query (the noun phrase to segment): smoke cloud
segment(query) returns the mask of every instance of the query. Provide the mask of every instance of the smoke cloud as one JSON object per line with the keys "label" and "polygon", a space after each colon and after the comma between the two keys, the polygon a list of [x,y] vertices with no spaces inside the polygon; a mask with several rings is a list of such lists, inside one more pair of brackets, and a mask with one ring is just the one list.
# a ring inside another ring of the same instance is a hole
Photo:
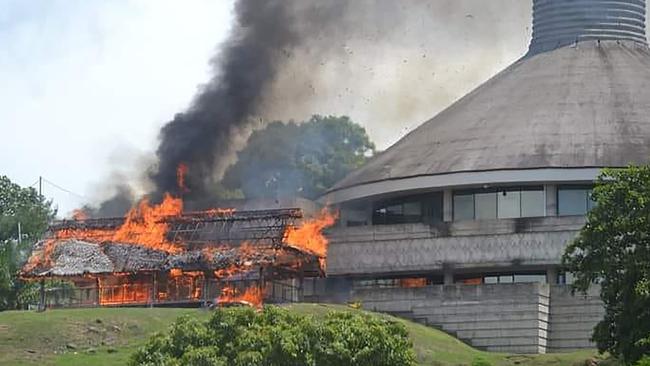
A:
{"label": "smoke cloud", "polygon": [[[157,201],[165,191],[180,194],[176,182],[176,168],[182,163],[189,167],[184,198],[191,208],[201,208],[215,203],[214,188],[252,131],[274,120],[305,120],[313,114],[347,115],[364,126],[381,149],[385,147],[523,54],[530,36],[531,2],[518,0],[437,0],[402,2],[386,0],[238,0],[235,7],[235,24],[228,39],[211,62],[214,77],[202,86],[189,107],[162,127],[154,165],[149,170],[148,179],[152,185],[150,196]],[[123,203],[127,190],[118,190],[115,199]]]}

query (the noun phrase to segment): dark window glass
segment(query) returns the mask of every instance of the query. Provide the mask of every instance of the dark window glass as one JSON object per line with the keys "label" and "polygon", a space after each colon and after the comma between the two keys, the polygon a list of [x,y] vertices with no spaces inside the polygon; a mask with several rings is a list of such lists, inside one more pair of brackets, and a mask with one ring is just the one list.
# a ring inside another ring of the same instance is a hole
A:
{"label": "dark window glass", "polygon": [[468,220],[474,220],[474,194],[459,194],[453,196],[454,203],[453,207],[454,219],[455,221]]}
{"label": "dark window glass", "polygon": [[578,186],[573,187],[569,186],[560,186],[558,189],[558,215],[562,216],[575,215],[584,215],[593,207],[594,203],[591,198],[591,188]]}
{"label": "dark window glass", "polygon": [[396,224],[425,222],[442,221],[442,194],[438,192],[428,194],[400,198],[377,204],[373,212],[373,225]]}

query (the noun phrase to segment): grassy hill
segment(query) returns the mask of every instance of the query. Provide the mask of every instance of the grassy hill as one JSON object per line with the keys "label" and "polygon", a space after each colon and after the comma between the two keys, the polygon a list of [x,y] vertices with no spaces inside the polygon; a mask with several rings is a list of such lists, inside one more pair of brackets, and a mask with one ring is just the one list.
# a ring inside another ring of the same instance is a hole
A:
{"label": "grassy hill", "polygon": [[[189,314],[201,318],[209,317],[209,311],[193,309],[94,308],[86,309],[53,310],[42,313],[28,312],[0,312],[0,365],[124,365],[131,352],[143,344],[152,333],[163,330],[180,315]],[[563,354],[537,355],[515,355],[488,353],[477,350],[440,331],[404,320],[397,319],[406,326],[412,338],[421,365],[470,365],[476,358],[481,358],[496,366],[517,365],[548,366],[555,365],[559,366],[584,365],[586,360],[596,358],[594,350]],[[295,304],[287,307],[296,312],[318,316],[332,310],[352,310],[344,306],[308,304]]]}

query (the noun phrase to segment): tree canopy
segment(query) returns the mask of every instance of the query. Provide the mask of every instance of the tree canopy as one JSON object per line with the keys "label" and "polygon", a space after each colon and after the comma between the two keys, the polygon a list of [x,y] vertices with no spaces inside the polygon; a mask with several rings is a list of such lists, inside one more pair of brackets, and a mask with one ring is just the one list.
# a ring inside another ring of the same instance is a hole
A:
{"label": "tree canopy", "polygon": [[[46,200],[32,188],[24,188],[14,183],[6,176],[0,176],[0,310],[15,308],[19,302],[19,294],[23,284],[16,278],[17,272],[22,264],[26,260],[33,243],[40,238],[46,228],[48,223],[56,215],[51,202]],[[21,227],[21,238],[18,237],[18,228],[19,222]]]}
{"label": "tree canopy", "polygon": [[227,189],[241,189],[247,198],[289,196],[299,196],[314,199],[351,171],[361,166],[375,151],[375,147],[368,137],[364,128],[354,123],[347,117],[322,116],[316,115],[302,123],[293,123],[273,122],[263,129],[255,132],[251,135],[245,148],[237,154],[238,158],[237,162],[227,170],[223,182]]}
{"label": "tree canopy", "polygon": [[566,270],[575,274],[575,289],[583,291],[595,283],[599,283],[606,312],[604,319],[595,328],[593,337],[600,351],[608,351],[613,354],[622,356],[626,363],[631,364],[650,352],[650,290],[650,166],[605,170],[599,178],[593,192],[593,198],[597,205],[589,212],[586,224],[575,241],[567,248],[563,260]]}
{"label": "tree canopy", "polygon": [[331,312],[323,318],[294,314],[288,310],[273,306],[266,306],[260,313],[251,308],[233,308],[216,310],[210,320],[204,322],[188,316],[179,318],[167,333],[154,335],[148,343],[131,357],[130,366],[222,366],[367,366],[406,366],[415,364],[415,354],[406,330],[402,324],[366,314],[346,312]]}

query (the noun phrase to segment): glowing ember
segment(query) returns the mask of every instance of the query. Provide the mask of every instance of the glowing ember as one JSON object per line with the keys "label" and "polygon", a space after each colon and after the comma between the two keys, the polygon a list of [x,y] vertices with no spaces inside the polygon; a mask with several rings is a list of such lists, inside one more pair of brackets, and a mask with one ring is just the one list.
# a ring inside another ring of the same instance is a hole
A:
{"label": "glowing ember", "polygon": [[334,225],[338,217],[338,213],[331,213],[326,206],[321,211],[318,217],[305,221],[298,227],[288,227],[284,236],[284,242],[292,246],[315,254],[322,258],[326,258],[327,254],[328,239],[322,233],[323,229]]}
{"label": "glowing ember", "polygon": [[[144,304],[150,302],[152,294],[151,287],[147,284],[135,282],[133,283],[126,281],[126,274],[116,273],[109,278],[97,278],[99,285],[99,299],[100,305],[116,305],[128,303],[135,304]],[[121,283],[112,284],[106,282],[117,281]]]}
{"label": "glowing ember", "polygon": [[261,308],[263,304],[264,293],[262,289],[256,286],[248,287],[243,293],[237,289],[232,287],[226,286],[221,290],[221,294],[216,301],[218,305],[223,306],[230,304],[240,304],[249,305],[257,308]]}
{"label": "glowing ember", "polygon": [[425,278],[404,278],[399,280],[399,283],[400,287],[405,288],[417,288],[426,287],[427,285],[427,279]]}

